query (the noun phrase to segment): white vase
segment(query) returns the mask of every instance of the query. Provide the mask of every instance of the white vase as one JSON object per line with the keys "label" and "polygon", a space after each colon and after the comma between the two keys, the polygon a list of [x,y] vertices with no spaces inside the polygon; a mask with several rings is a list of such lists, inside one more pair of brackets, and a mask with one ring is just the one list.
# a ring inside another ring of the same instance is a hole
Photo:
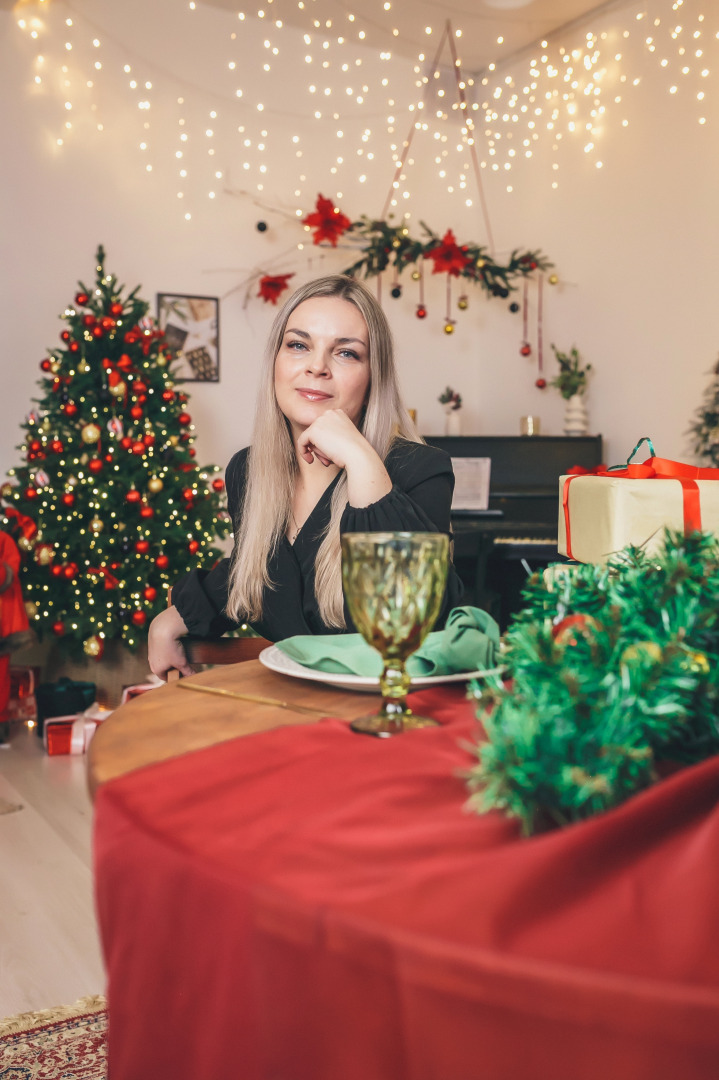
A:
{"label": "white vase", "polygon": [[579,436],[586,435],[588,431],[588,414],[581,394],[573,394],[566,402],[565,413],[563,427],[564,434],[568,436]]}
{"label": "white vase", "polygon": [[445,409],[445,435],[450,436],[457,436],[461,435],[461,409],[454,409],[449,407]]}

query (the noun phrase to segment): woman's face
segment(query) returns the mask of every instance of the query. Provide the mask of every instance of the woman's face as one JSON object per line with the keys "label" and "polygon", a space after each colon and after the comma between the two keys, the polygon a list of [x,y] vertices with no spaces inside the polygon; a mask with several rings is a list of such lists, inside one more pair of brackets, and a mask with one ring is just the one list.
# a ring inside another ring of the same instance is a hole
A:
{"label": "woman's face", "polygon": [[369,336],[364,317],[353,303],[337,297],[315,297],[302,302],[291,314],[275,361],[274,380],[276,398],[280,408],[291,424],[293,433],[299,434],[327,409],[342,409],[356,425],[368,396],[370,381]]}

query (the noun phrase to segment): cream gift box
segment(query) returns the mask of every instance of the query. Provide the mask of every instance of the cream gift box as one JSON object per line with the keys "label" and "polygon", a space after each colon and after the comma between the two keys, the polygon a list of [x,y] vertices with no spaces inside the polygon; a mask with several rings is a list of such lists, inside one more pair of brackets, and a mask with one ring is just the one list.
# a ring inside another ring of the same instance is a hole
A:
{"label": "cream gift box", "polygon": [[[716,479],[642,478],[610,475],[574,475],[561,477],[559,491],[558,552],[586,564],[603,562],[629,544],[642,547],[650,554],[662,546],[664,527],[687,532],[687,526],[719,534],[719,483]],[[700,508],[699,518],[687,516],[687,498]]]}

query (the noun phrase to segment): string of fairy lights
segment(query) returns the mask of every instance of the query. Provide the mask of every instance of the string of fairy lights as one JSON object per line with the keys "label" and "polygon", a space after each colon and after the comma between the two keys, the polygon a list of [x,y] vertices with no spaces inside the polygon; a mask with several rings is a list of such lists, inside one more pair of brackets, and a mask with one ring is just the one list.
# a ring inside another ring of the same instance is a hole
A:
{"label": "string of fairy lights", "polygon": [[[317,193],[303,168],[308,156],[321,157],[337,186],[331,197],[341,202],[345,185],[380,183],[402,162],[390,203],[391,213],[412,217],[413,165],[420,152],[430,158],[437,183],[469,208],[476,198],[470,156],[476,153],[480,169],[502,176],[508,194],[513,191],[522,167],[531,167],[540,146],[551,148],[551,188],[560,187],[560,150],[569,143],[603,168],[602,139],[611,124],[628,127],[628,96],[642,81],[642,61],[648,56],[666,76],[667,95],[689,94],[696,102],[696,122],[703,127],[710,121],[709,95],[719,42],[719,11],[704,0],[632,0],[601,19],[610,29],[573,28],[571,34],[551,36],[525,55],[502,59],[503,38],[497,37],[497,60],[480,72],[466,72],[461,56],[464,28],[452,25],[450,49],[434,51],[445,25],[423,27],[427,46],[412,62],[393,50],[399,33],[391,0],[366,3],[355,13],[338,7],[336,19],[316,19],[312,4],[292,1],[291,22],[282,15],[283,0],[263,0],[259,10],[217,13],[192,0],[179,12],[180,32],[203,37],[203,56],[217,58],[210,71],[194,70],[192,77],[144,53],[134,37],[129,44],[102,27],[103,3],[82,5],[79,0],[37,0],[20,7],[16,23],[38,46],[31,74],[38,92],[58,95],[63,104],[54,144],[59,152],[90,125],[100,137],[113,122],[134,128],[138,170],[169,173],[182,216],[190,222],[199,199],[215,200],[228,191],[241,189],[261,199],[284,183],[290,161],[294,185],[285,194],[287,215],[304,216]],[[105,96],[119,74],[122,86],[114,118]],[[168,101],[171,105],[172,148],[166,139]],[[407,156],[407,127],[414,137],[413,156]]]}

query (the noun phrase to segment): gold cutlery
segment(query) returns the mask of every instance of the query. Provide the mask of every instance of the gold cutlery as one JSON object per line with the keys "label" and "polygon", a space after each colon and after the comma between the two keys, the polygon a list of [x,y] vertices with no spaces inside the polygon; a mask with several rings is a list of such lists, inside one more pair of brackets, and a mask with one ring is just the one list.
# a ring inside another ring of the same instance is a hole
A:
{"label": "gold cutlery", "polygon": [[331,710],[323,710],[292,703],[268,697],[238,692],[180,680],[177,684],[179,688],[198,692],[219,695],[249,702],[287,709],[301,713],[325,717],[329,715],[333,715]]}

